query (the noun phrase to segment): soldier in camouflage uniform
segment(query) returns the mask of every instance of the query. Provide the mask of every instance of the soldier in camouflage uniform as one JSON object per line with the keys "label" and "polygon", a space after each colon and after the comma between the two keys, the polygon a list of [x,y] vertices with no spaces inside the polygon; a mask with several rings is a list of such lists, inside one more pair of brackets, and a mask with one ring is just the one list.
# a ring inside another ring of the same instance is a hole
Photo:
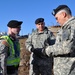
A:
{"label": "soldier in camouflage uniform", "polygon": [[45,28],[45,23],[43,18],[38,18],[38,20],[37,18],[35,22],[37,29],[34,31],[33,31],[31,35],[29,35],[28,39],[27,39],[25,44],[27,49],[31,52],[30,61],[30,68],[29,75],[52,75],[52,62],[53,60],[51,56],[50,58],[46,55],[42,55],[44,54],[40,53],[43,47],[49,45],[47,46],[52,45],[53,45],[55,41],[54,37],[51,31],[50,32],[46,26]]}
{"label": "soldier in camouflage uniform", "polygon": [[18,35],[21,29],[21,27],[22,21],[12,20],[8,22],[10,23],[7,24],[8,28],[8,35],[4,35],[0,37],[0,75],[18,75],[18,70],[20,59],[20,46],[19,41],[16,37],[16,35]]}
{"label": "soldier in camouflage uniform", "polygon": [[54,75],[75,75],[75,17],[72,17],[72,14],[70,8],[66,5],[60,5],[55,9],[54,9],[52,14],[53,14],[56,19],[57,22],[61,25],[61,29],[58,31],[55,44],[51,46],[48,46],[45,50],[45,51],[48,56],[52,55],[54,58]]}

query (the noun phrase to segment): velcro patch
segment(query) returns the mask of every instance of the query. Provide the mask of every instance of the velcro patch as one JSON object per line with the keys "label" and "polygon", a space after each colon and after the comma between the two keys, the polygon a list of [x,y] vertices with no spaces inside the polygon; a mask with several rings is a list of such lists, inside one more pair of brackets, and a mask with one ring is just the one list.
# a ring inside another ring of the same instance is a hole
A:
{"label": "velcro patch", "polygon": [[6,46],[8,46],[10,45],[6,42],[8,41],[3,40],[2,43],[3,44]]}

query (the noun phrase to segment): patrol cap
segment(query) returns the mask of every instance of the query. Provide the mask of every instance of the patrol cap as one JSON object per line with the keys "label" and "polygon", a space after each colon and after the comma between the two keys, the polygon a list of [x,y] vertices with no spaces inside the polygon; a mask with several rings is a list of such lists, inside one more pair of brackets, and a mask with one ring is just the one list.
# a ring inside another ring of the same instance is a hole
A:
{"label": "patrol cap", "polygon": [[44,18],[39,18],[35,20],[35,24],[37,24],[41,22],[44,22]]}
{"label": "patrol cap", "polygon": [[54,15],[58,14],[56,13],[65,8],[67,8],[68,9],[70,13],[71,13],[71,12],[70,8],[66,5],[60,5],[55,9],[53,9],[52,15],[56,16]]}
{"label": "patrol cap", "polygon": [[20,27],[20,26],[23,22],[22,21],[13,20],[9,21],[10,22],[6,25],[11,28],[16,28]]}

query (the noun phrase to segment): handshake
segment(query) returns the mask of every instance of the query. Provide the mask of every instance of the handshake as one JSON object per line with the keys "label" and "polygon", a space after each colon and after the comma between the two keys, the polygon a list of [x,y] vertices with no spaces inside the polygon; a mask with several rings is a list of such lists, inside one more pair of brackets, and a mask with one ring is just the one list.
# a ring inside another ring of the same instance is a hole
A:
{"label": "handshake", "polygon": [[[41,56],[39,55],[44,56],[50,56],[48,57],[53,56],[55,55],[55,51],[54,53],[50,46],[46,46],[48,47],[38,48],[35,49],[33,48],[30,50],[35,54]],[[56,53],[56,55],[57,55],[57,54]]]}

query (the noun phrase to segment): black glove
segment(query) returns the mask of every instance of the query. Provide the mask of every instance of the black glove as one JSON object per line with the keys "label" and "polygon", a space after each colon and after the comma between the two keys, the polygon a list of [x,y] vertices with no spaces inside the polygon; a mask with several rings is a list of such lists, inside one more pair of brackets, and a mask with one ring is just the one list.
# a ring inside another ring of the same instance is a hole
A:
{"label": "black glove", "polygon": [[39,57],[42,57],[46,55],[45,52],[45,47],[43,48],[34,48],[32,45],[31,52],[32,52]]}
{"label": "black glove", "polygon": [[35,53],[36,54],[41,54],[42,52],[42,48],[34,48],[32,44],[31,52]]}
{"label": "black glove", "polygon": [[33,50],[33,53],[37,56],[41,58],[44,58],[48,55],[45,54],[45,50],[42,48],[37,48]]}
{"label": "black glove", "polygon": [[42,48],[37,48],[32,51],[36,54],[42,54]]}

